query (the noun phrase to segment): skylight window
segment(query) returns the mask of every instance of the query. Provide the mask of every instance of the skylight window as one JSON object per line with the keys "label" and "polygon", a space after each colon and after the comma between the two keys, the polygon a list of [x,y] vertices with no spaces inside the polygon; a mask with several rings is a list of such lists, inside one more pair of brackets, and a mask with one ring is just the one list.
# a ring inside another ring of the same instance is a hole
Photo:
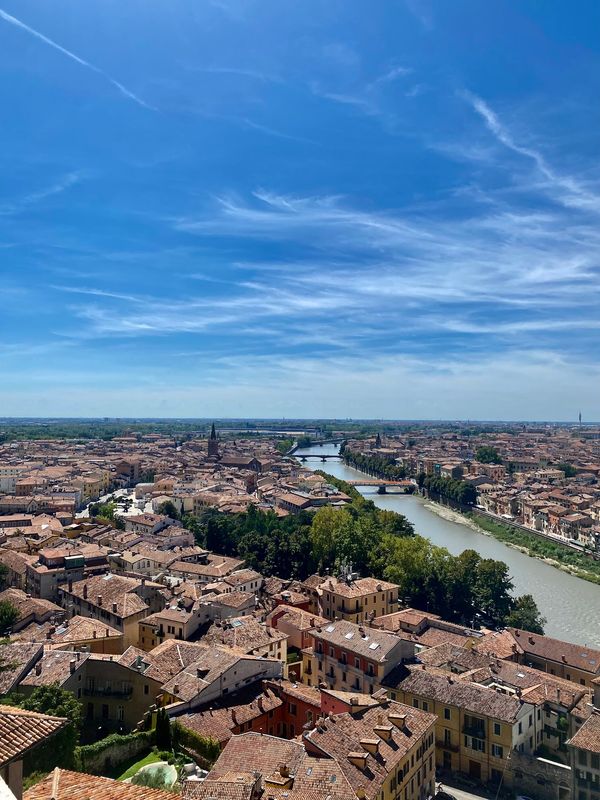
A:
{"label": "skylight window", "polygon": [[333,625],[328,625],[326,629],[327,632],[333,632],[335,628],[334,627]]}
{"label": "skylight window", "polygon": [[373,642],[369,645],[369,649],[371,650],[375,650],[380,646],[378,642]]}
{"label": "skylight window", "polygon": [[353,638],[354,634],[353,632],[350,632],[345,635],[345,638],[349,640]]}

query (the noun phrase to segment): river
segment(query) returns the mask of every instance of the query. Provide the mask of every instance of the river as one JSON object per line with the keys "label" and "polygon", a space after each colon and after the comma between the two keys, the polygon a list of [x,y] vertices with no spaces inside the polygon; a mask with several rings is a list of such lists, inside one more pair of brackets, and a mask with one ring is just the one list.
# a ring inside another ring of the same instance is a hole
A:
{"label": "river", "polygon": [[[402,514],[413,524],[417,533],[427,537],[437,545],[445,547],[455,555],[466,549],[474,549],[484,557],[502,560],[508,565],[515,588],[515,594],[529,593],[533,595],[542,614],[548,620],[545,629],[547,635],[575,643],[600,648],[600,586],[577,578],[508,546],[501,542],[464,524],[445,519],[430,510],[419,496],[399,494],[378,495],[375,487],[358,488],[362,494],[372,500],[379,508],[392,510]],[[325,463],[315,459],[304,462],[303,466],[313,469],[321,469],[343,480],[358,480],[365,475],[337,460],[328,459]],[[325,445],[297,451],[297,455],[315,455],[336,454],[339,449],[337,445]]]}

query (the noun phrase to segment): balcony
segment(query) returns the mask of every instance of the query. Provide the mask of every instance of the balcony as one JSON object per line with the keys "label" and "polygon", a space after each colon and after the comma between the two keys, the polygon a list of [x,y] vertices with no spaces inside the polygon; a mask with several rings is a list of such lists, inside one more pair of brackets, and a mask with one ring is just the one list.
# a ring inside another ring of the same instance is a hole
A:
{"label": "balcony", "polygon": [[453,752],[460,752],[460,745],[456,743],[448,743],[443,740],[445,739],[436,739],[436,748]]}
{"label": "balcony", "polygon": [[476,739],[485,740],[486,736],[485,728],[483,727],[472,725],[463,724],[462,731],[463,733]]}
{"label": "balcony", "polygon": [[133,693],[133,687],[129,687],[120,689],[108,687],[104,687],[102,688],[85,688],[83,692],[84,696],[89,697],[116,699],[126,700],[130,699]]}

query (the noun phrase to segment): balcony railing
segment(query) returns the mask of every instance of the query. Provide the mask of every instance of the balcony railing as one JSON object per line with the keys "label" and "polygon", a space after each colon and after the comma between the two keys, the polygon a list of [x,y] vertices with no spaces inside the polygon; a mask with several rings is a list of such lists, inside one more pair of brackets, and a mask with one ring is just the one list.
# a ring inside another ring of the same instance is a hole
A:
{"label": "balcony railing", "polygon": [[464,724],[462,728],[462,732],[467,735],[482,740],[486,738],[485,728],[477,726],[470,725]]}
{"label": "balcony railing", "polygon": [[133,687],[119,689],[115,688],[106,687],[102,688],[85,688],[83,692],[84,696],[91,697],[105,698],[122,699],[129,699],[133,693]]}

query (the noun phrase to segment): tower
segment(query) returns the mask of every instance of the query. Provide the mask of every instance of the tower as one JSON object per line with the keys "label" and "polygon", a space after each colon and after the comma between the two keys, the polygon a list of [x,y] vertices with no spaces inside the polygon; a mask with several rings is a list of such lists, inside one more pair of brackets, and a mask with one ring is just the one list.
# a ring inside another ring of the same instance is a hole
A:
{"label": "tower", "polygon": [[217,437],[214,422],[212,425],[210,436],[208,442],[208,456],[218,458],[219,454],[219,450],[218,441]]}

